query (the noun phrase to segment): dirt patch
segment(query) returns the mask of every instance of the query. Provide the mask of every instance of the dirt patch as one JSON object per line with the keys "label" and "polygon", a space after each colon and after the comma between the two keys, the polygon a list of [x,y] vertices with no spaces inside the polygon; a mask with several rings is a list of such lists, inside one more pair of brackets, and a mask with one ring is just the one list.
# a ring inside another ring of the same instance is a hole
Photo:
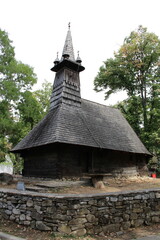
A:
{"label": "dirt patch", "polygon": [[97,193],[114,192],[127,191],[138,190],[156,188],[160,188],[160,178],[142,177],[134,177],[130,178],[109,178],[104,180],[105,188],[103,189],[95,189],[87,179],[86,184],[85,181],[69,181],[51,180],[27,178],[15,178],[13,183],[9,185],[0,184],[0,188],[5,188],[16,189],[17,183],[19,181],[23,181],[27,190],[35,191],[39,192],[56,193],[64,193],[69,194],[67,193],[76,194]]}

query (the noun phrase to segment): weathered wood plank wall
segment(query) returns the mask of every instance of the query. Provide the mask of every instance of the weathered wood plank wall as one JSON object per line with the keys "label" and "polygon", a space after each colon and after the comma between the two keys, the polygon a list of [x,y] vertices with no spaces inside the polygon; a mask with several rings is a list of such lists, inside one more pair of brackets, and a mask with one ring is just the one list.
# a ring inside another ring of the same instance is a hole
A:
{"label": "weathered wood plank wall", "polygon": [[49,177],[55,178],[70,177],[81,177],[85,173],[97,172],[98,173],[112,173],[113,176],[118,175],[128,175],[132,176],[141,173],[146,174],[147,169],[145,160],[144,155],[129,153],[107,150],[102,150],[94,149],[86,147],[78,146],[63,144],[55,144],[57,145],[52,145],[41,148],[36,148],[29,151],[24,152],[23,156],[24,158],[24,169],[23,174],[26,176]]}

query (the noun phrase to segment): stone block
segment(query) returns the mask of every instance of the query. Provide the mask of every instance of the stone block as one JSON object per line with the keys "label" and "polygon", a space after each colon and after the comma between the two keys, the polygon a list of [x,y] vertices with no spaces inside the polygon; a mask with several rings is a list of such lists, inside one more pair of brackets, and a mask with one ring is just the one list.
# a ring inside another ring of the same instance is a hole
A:
{"label": "stone block", "polygon": [[137,200],[141,200],[142,199],[142,195],[137,195],[133,197],[135,198],[133,199]]}
{"label": "stone block", "polygon": [[80,208],[82,209],[78,209],[77,212],[78,215],[82,215],[89,214],[90,213],[88,209],[84,208]]}
{"label": "stone block", "polygon": [[12,210],[13,214],[18,215],[20,214],[20,210],[15,208]]}
{"label": "stone block", "polygon": [[156,195],[156,198],[160,198],[160,193],[157,192],[155,195]]}
{"label": "stone block", "polygon": [[36,221],[33,220],[33,222],[32,220],[30,225],[32,229],[34,229],[36,225]]}
{"label": "stone block", "polygon": [[156,210],[160,211],[160,204],[156,205],[155,206],[155,210]]}
{"label": "stone block", "polygon": [[79,237],[84,236],[87,232],[85,228],[81,229],[71,232],[73,233],[70,234],[72,234]]}
{"label": "stone block", "polygon": [[72,216],[74,215],[75,217],[77,214],[77,210],[67,210],[67,215]]}
{"label": "stone block", "polygon": [[86,215],[86,218],[88,222],[95,222],[96,219],[94,215],[90,214]]}
{"label": "stone block", "polygon": [[148,214],[151,216],[160,216],[160,211],[152,211]]}
{"label": "stone block", "polygon": [[94,229],[94,234],[98,235],[101,231],[102,233],[102,227],[100,226],[94,226],[94,227],[93,231]]}
{"label": "stone block", "polygon": [[88,202],[86,201],[80,201],[80,204],[83,205],[87,205]]}
{"label": "stone block", "polygon": [[30,221],[32,218],[31,219],[30,215],[26,215],[26,220]]}
{"label": "stone block", "polygon": [[159,223],[160,221],[160,220],[159,216],[153,216],[152,218],[152,222],[157,223]]}
{"label": "stone block", "polygon": [[138,218],[138,217],[137,213],[131,213],[130,218],[132,220],[134,220]]}
{"label": "stone block", "polygon": [[114,220],[115,223],[118,223],[123,222],[123,218],[119,217],[115,217]]}
{"label": "stone block", "polygon": [[145,200],[149,199],[150,198],[149,194],[144,194],[143,196],[142,194],[142,199]]}
{"label": "stone block", "polygon": [[59,226],[58,229],[58,230],[60,233],[69,234],[71,233],[71,228],[68,226],[64,224],[63,224]]}
{"label": "stone block", "polygon": [[38,230],[45,231],[50,231],[51,229],[51,228],[47,226],[41,221],[36,221],[36,227]]}
{"label": "stone block", "polygon": [[35,205],[34,204],[34,209],[38,212],[42,211],[41,210],[41,206]]}
{"label": "stone block", "polygon": [[134,226],[137,227],[142,226],[144,224],[144,220],[142,219],[136,219],[138,220],[134,220]]}
{"label": "stone block", "polygon": [[48,199],[43,201],[42,202],[42,206],[44,207],[48,207],[53,205],[52,200]]}
{"label": "stone block", "polygon": [[29,221],[24,221],[23,224],[27,226],[30,226],[31,222]]}
{"label": "stone block", "polygon": [[20,207],[20,209],[25,210],[26,208],[26,204],[21,204]]}
{"label": "stone block", "polygon": [[106,201],[109,201],[111,199],[108,197],[106,197]]}
{"label": "stone block", "polygon": [[13,176],[11,174],[5,173],[0,173],[0,182],[6,184],[11,184],[13,181]]}
{"label": "stone block", "polygon": [[101,207],[97,209],[98,211],[103,212],[109,212],[109,208],[107,207]]}
{"label": "stone block", "polygon": [[134,208],[133,211],[133,213],[142,213],[144,210],[141,208]]}
{"label": "stone block", "polygon": [[102,227],[104,233],[118,232],[120,229],[120,224],[109,224],[111,225],[103,226]]}
{"label": "stone block", "polygon": [[128,221],[130,217],[129,214],[124,214],[123,217],[124,220],[127,221]]}
{"label": "stone block", "polygon": [[126,230],[130,228],[131,224],[128,220],[127,222],[123,222],[122,225],[123,230]]}
{"label": "stone block", "polygon": [[[80,229],[84,228],[84,225],[82,224],[78,224],[80,225],[75,225],[71,226],[71,230],[74,231],[78,229]],[[93,225],[92,226],[93,228]]]}
{"label": "stone block", "polygon": [[76,218],[72,219],[69,223],[69,225],[76,225],[83,224],[87,222],[86,218]]}
{"label": "stone block", "polygon": [[32,207],[34,203],[33,204],[33,200],[29,199],[28,198],[27,204],[26,202],[27,207]]}
{"label": "stone block", "polygon": [[97,205],[97,200],[91,200],[87,203],[90,205]]}
{"label": "stone block", "polygon": [[66,221],[71,220],[71,216],[60,214],[56,214],[58,215],[54,215],[54,219],[61,220],[62,221]]}
{"label": "stone block", "polygon": [[116,197],[110,197],[110,201],[113,202],[117,202],[118,200],[118,198]]}
{"label": "stone block", "polygon": [[71,206],[71,209],[79,209],[80,208],[80,204],[75,204]]}
{"label": "stone block", "polygon": [[155,193],[154,192],[150,192],[149,195],[150,199],[155,199]]}
{"label": "stone block", "polygon": [[10,220],[14,221],[15,219],[15,215],[11,215],[10,218]]}
{"label": "stone block", "polygon": [[20,215],[20,220],[22,221],[26,220],[26,216],[23,214]]}
{"label": "stone block", "polygon": [[116,209],[117,207],[118,206],[122,206],[123,204],[123,202],[121,201],[117,201],[119,202],[116,202],[115,206],[116,204]]}
{"label": "stone block", "polygon": [[85,227],[86,229],[90,229],[93,228],[93,224],[91,223],[85,223]]}
{"label": "stone block", "polygon": [[47,207],[46,211],[47,213],[51,213],[52,214],[56,212],[56,207]]}
{"label": "stone block", "polygon": [[5,214],[10,215],[12,214],[12,211],[8,210],[5,210]]}
{"label": "stone block", "polygon": [[104,200],[98,200],[97,203],[98,206],[102,207],[106,206],[106,201]]}
{"label": "stone block", "polygon": [[39,221],[43,219],[43,215],[35,211],[34,210],[31,214],[31,217],[36,220]]}
{"label": "stone block", "polygon": [[93,235],[94,234],[93,225],[92,228],[86,228],[87,234]]}

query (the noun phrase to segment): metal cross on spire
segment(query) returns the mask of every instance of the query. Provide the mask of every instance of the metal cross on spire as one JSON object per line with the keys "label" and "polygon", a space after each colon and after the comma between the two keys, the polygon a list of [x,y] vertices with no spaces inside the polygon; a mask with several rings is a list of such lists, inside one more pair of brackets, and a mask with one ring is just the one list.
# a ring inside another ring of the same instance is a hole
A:
{"label": "metal cross on spire", "polygon": [[68,26],[68,30],[70,30],[70,27],[71,23],[69,21]]}

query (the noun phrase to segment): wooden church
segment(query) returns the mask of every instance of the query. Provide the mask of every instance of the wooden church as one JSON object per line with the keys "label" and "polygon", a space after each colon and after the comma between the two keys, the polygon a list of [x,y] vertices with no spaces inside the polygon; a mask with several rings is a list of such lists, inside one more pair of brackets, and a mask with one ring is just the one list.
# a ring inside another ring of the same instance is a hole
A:
{"label": "wooden church", "polygon": [[147,150],[119,110],[86,100],[81,98],[80,83],[79,73],[85,69],[80,62],[82,62],[79,56],[75,60],[70,27],[69,28],[67,34],[61,60],[57,58],[54,62],[54,66],[51,70],[56,73],[53,88],[50,105],[50,109],[47,115],[30,132],[26,137],[13,148],[12,152],[20,154],[24,159],[24,166],[23,175],[27,176],[56,178],[71,177],[80,177],[86,174],[99,173],[103,174],[107,173],[124,175],[128,172],[134,174],[143,174],[146,170],[146,164],[151,154]]}

